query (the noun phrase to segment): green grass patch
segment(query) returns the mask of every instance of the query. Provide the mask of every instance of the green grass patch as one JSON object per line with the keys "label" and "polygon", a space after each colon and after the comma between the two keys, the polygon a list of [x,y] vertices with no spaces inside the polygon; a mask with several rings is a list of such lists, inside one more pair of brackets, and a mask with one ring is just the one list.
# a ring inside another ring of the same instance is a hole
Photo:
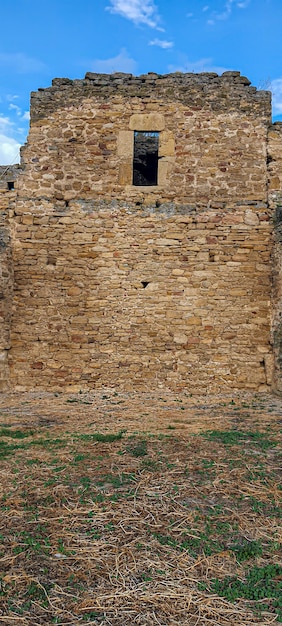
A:
{"label": "green grass patch", "polygon": [[190,537],[184,534],[178,538],[174,538],[170,536],[157,533],[152,534],[159,542],[162,545],[170,546],[180,551],[184,551],[187,550],[192,557],[196,558],[202,554],[206,556],[210,556],[213,554],[224,550],[224,544],[218,540],[208,539],[204,533],[199,533],[199,537]]}
{"label": "green grass patch", "polygon": [[256,446],[263,450],[266,450],[273,447],[277,445],[275,441],[270,439],[267,434],[259,431],[242,431],[233,429],[235,430],[228,430],[224,431],[216,430],[211,430],[199,434],[204,438],[210,441],[215,441],[221,443],[225,445],[244,445],[248,443]]}
{"label": "green grass patch", "polygon": [[23,439],[32,436],[35,432],[31,430],[18,430],[20,429],[12,430],[11,428],[7,427],[3,427],[1,428],[0,429],[0,437],[7,437],[17,439]]}
{"label": "green grass patch", "polygon": [[147,455],[148,454],[148,450],[147,441],[145,440],[137,440],[139,441],[134,441],[126,446],[126,452],[128,452],[131,456],[136,457],[143,457]]}
{"label": "green grass patch", "polygon": [[[262,567],[252,567],[245,576],[245,580],[242,580],[237,577],[227,577],[221,580],[217,579],[212,579],[211,591],[216,594],[223,597],[232,602],[236,602],[237,599],[242,598],[252,601],[258,602],[262,601],[268,610],[274,609],[276,613],[278,621],[282,622],[282,566],[276,565],[269,565]],[[256,608],[261,610],[261,604],[257,604]]]}
{"label": "green grass patch", "polygon": [[122,430],[117,433],[107,433],[105,434],[97,432],[93,433],[86,433],[80,434],[77,438],[83,441],[94,441],[104,443],[111,443],[115,441],[118,441],[122,439],[126,431]]}
{"label": "green grass patch", "polygon": [[238,562],[243,562],[243,561],[262,556],[263,552],[262,546],[260,541],[252,541],[244,540],[240,542],[236,542],[228,547],[235,555]]}
{"label": "green grass patch", "polygon": [[47,438],[46,439],[42,437],[31,441],[29,445],[37,446],[41,446],[48,449],[50,447],[48,446],[57,447],[62,447],[66,444],[66,440],[61,438],[57,438],[53,439]]}
{"label": "green grass patch", "polygon": [[3,459],[8,456],[12,455],[15,451],[25,449],[29,446],[25,444],[10,444],[10,445],[3,441],[0,441],[0,460]]}

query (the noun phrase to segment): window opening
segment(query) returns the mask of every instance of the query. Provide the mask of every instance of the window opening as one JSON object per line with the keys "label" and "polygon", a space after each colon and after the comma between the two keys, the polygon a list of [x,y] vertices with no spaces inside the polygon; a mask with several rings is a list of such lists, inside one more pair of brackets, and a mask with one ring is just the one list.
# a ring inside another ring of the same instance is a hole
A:
{"label": "window opening", "polygon": [[8,190],[14,190],[15,186],[14,181],[9,181],[8,184]]}
{"label": "window opening", "polygon": [[151,131],[153,132],[145,131],[134,131],[134,146],[133,169],[133,185],[138,186],[152,186],[158,184],[158,162],[159,140],[159,132]]}

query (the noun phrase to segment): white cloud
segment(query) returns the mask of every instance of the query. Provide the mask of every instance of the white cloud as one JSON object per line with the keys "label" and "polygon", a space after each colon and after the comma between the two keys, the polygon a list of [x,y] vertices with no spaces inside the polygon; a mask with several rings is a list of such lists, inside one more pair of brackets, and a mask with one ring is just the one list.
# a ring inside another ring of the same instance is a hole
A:
{"label": "white cloud", "polygon": [[17,141],[12,138],[7,136],[0,133],[0,165],[7,165],[12,164],[19,163],[20,159],[19,151],[21,146]]}
{"label": "white cloud", "polygon": [[[11,164],[19,162],[19,150],[25,138],[26,134],[26,128],[22,128],[15,124],[10,117],[4,115],[0,113],[0,164]],[[24,119],[21,111],[20,121]]]}
{"label": "white cloud", "polygon": [[9,102],[11,102],[17,99],[19,99],[19,96],[15,94],[11,95],[13,94],[7,94],[6,96],[6,100]]}
{"label": "white cloud", "polygon": [[226,0],[225,5],[224,3],[222,11],[218,12],[212,12],[211,17],[207,22],[209,25],[213,25],[216,21],[221,20],[227,20],[230,16],[234,7],[236,7],[240,9],[246,9],[249,4],[251,0]]}
{"label": "white cloud", "polygon": [[212,58],[203,58],[196,61],[191,61],[188,59],[183,59],[180,65],[169,65],[168,68],[169,72],[176,72],[178,71],[186,73],[215,72],[213,73],[221,74],[229,69],[223,66],[218,66],[214,64]]}
{"label": "white cloud", "polygon": [[159,20],[158,12],[153,0],[110,0],[111,6],[107,7],[107,10],[114,14],[117,14],[125,18],[130,20],[136,24],[144,24],[153,28],[157,27]]}
{"label": "white cloud", "polygon": [[28,56],[23,53],[10,53],[12,54],[4,53],[0,53],[0,66],[4,66],[6,69],[8,68],[15,72],[20,74],[24,74],[40,72],[45,69],[45,65],[40,61],[34,58]]}
{"label": "white cloud", "polygon": [[273,113],[274,116],[282,114],[282,78],[279,78],[272,81],[271,84],[272,97]]}
{"label": "white cloud", "polygon": [[10,109],[8,110],[14,111],[17,116],[18,117],[22,120],[26,121],[30,120],[30,112],[28,111],[23,112],[21,108],[19,106],[12,103],[10,103],[8,108]]}
{"label": "white cloud", "polygon": [[19,151],[21,144],[17,140],[13,138],[13,125],[9,118],[0,115],[0,164],[3,165],[18,163],[20,159],[19,155]]}
{"label": "white cloud", "polygon": [[112,58],[106,59],[101,60],[97,59],[89,63],[90,71],[97,72],[106,73],[121,72],[136,73],[137,64],[135,60],[128,55],[127,51],[124,47],[117,56]]}
{"label": "white cloud", "polygon": [[1,113],[0,115],[0,132],[6,131],[9,127],[9,130],[13,125],[13,124],[8,117],[4,117]]}
{"label": "white cloud", "polygon": [[165,40],[161,40],[157,38],[149,42],[149,45],[153,46],[157,46],[164,49],[169,49],[173,47],[174,45],[174,43],[170,41]]}
{"label": "white cloud", "polygon": [[8,105],[10,110],[14,110],[17,116],[21,116],[22,112],[20,107],[12,103]]}
{"label": "white cloud", "polygon": [[191,12],[189,13],[188,14],[187,12],[186,17],[190,18],[193,17],[194,14]]}

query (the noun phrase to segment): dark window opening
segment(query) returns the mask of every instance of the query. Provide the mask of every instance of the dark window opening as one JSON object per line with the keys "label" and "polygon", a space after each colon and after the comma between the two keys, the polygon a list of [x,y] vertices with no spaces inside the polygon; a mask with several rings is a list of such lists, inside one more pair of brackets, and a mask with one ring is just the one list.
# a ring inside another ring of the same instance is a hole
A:
{"label": "dark window opening", "polygon": [[158,161],[159,139],[159,132],[135,131],[134,134],[134,147],[133,170],[133,185],[138,186],[152,186],[158,184]]}
{"label": "dark window opening", "polygon": [[8,184],[8,190],[14,190],[15,188],[15,186],[14,181],[10,181],[6,184]]}

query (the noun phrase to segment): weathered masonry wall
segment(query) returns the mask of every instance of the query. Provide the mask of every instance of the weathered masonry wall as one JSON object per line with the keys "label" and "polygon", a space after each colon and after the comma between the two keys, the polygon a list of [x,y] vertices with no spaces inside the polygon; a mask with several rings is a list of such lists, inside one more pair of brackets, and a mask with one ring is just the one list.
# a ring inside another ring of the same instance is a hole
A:
{"label": "weathered masonry wall", "polygon": [[19,165],[7,166],[0,166],[0,392],[8,389],[10,385],[10,376],[8,362],[8,354],[11,346],[10,341],[10,335],[11,319],[13,299],[13,266],[11,236],[11,228],[9,220],[9,208],[11,204],[14,204],[16,197],[15,189],[17,184],[16,182],[22,168]]}
{"label": "weathered masonry wall", "polygon": [[13,287],[13,274],[12,253],[10,227],[7,219],[9,206],[11,199],[11,193],[15,199],[15,193],[7,191],[6,185],[1,187],[1,179],[0,181],[0,391],[6,390],[9,386],[10,377],[8,363],[8,352],[10,348],[10,332],[12,305]]}
{"label": "weathered masonry wall", "polygon": [[274,367],[273,388],[280,392],[282,391],[282,123],[275,123],[270,127],[268,135],[268,151],[269,187],[269,207],[272,212],[274,228],[273,237],[273,245],[271,270],[273,279],[272,306],[272,333],[271,340],[273,347],[275,369]]}
{"label": "weathered masonry wall", "polygon": [[[268,200],[269,188],[274,185],[274,170],[268,172],[268,132],[270,121],[270,95],[249,86],[249,81],[238,73],[228,73],[219,78],[216,74],[180,74],[164,76],[98,75],[88,73],[83,81],[54,80],[51,88],[32,94],[30,135],[23,152],[24,174],[19,178],[16,204],[10,204],[14,273],[14,293],[9,360],[11,385],[17,389],[90,388],[94,386],[120,386],[124,388],[165,386],[198,392],[237,389],[264,390],[273,380],[272,319],[275,326],[271,305],[272,208]],[[158,184],[145,187],[132,185],[134,131],[159,132]],[[278,311],[280,295],[276,295],[276,306]]]}

